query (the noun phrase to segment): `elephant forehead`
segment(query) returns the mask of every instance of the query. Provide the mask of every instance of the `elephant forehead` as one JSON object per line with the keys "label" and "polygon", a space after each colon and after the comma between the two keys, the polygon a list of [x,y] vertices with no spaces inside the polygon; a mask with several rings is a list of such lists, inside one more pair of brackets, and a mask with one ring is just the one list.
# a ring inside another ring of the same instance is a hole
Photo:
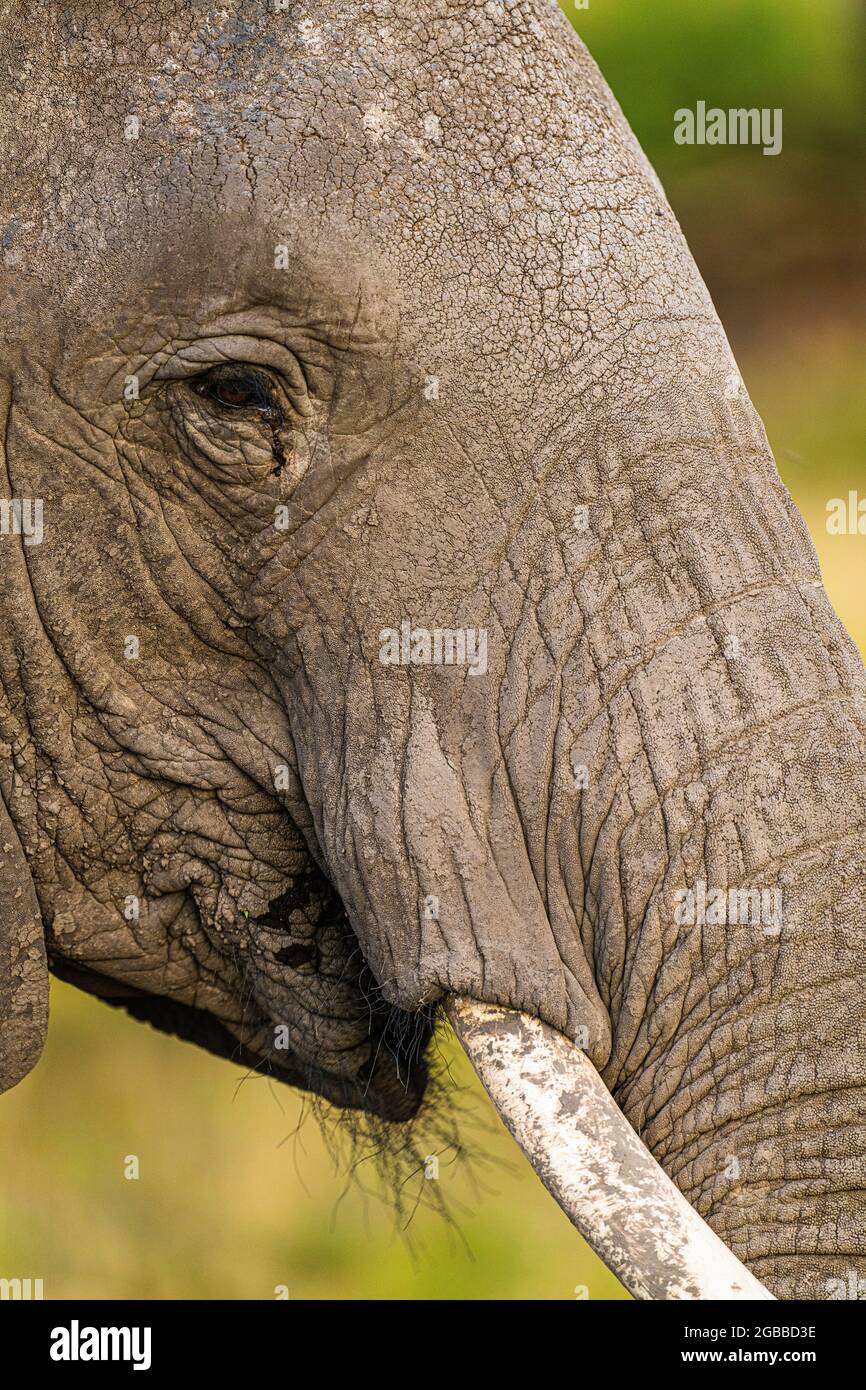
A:
{"label": "elephant forehead", "polygon": [[589,140],[606,125],[614,105],[591,63],[554,6],[538,2],[477,4],[435,0],[421,10],[407,0],[365,0],[336,7],[323,3],[300,4],[293,0],[229,0],[217,8],[183,0],[141,0],[132,23],[122,0],[56,5],[38,0],[7,26],[2,51],[8,63],[7,83],[16,96],[6,117],[23,135],[34,113],[53,131],[55,145],[78,146],[77,166],[84,170],[98,150],[83,148],[80,140],[121,122],[134,115],[179,144],[229,132],[239,116],[252,136],[270,119],[301,120],[312,146],[324,130],[338,129],[351,147],[378,149],[381,159],[414,152],[413,136],[437,144],[446,125],[490,137],[481,150],[465,149],[466,160],[516,157],[544,146],[561,131],[563,115],[570,115],[568,130]]}
{"label": "elephant forehead", "polygon": [[[196,272],[186,282],[232,287],[272,260],[277,244],[310,251],[326,265],[344,258],[380,266],[382,280],[398,289],[404,320],[432,324],[443,352],[498,357],[533,371],[561,368],[582,352],[619,339],[627,320],[709,312],[702,288],[657,187],[604,84],[556,7],[540,3],[413,6],[375,1],[340,7],[230,3],[216,11],[176,2],[136,6],[134,26],[111,4],[29,8],[14,28],[3,142],[16,152],[17,202],[3,223],[6,263],[33,272],[65,306],[83,313],[116,299],[155,261],[168,277],[191,256]],[[50,139],[33,141],[33,130],[50,132]]]}

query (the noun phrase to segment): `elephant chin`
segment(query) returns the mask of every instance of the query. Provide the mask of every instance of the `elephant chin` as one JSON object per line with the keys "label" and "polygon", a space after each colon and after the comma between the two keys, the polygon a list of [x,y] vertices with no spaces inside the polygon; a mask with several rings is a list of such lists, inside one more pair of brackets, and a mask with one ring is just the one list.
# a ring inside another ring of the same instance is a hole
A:
{"label": "elephant chin", "polygon": [[585,1054],[560,1032],[524,1013],[452,995],[444,1006],[454,1029],[503,1121],[526,1154],[538,1177],[596,1253],[637,1298],[656,1300],[767,1300],[773,1297],[721,1241],[684,1198],[635,1133]]}
{"label": "elephant chin", "polygon": [[[209,1012],[164,996],[155,995],[57,957],[51,959],[50,973],[161,1031],[284,1084],[318,1095],[341,1110],[356,1110],[395,1124],[413,1120],[423,1104],[429,1078],[424,1054],[433,1032],[433,1017],[412,1017],[410,1030],[398,1016],[401,1011],[390,1010],[387,1024],[373,1038],[372,1060],[355,1076],[344,1076],[313,1066],[290,1053],[276,1053],[261,1044],[273,1031],[263,1019],[242,1030]],[[411,1048],[405,1044],[411,1035]]]}

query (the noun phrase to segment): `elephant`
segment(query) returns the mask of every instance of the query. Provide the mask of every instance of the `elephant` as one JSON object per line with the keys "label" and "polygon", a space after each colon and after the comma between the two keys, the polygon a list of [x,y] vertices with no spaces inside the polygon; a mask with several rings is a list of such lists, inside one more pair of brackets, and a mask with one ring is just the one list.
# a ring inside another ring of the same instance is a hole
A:
{"label": "elephant", "polygon": [[433,1029],[448,1013],[494,1100],[552,1192],[640,1296],[822,1298],[866,1264],[864,976],[866,672],[826,595],[809,532],[785,488],[712,303],[662,188],[606,84],[563,13],[544,0],[350,0],[338,7],[315,0],[86,0],[2,7],[2,501],[0,1091],[14,1086],[36,1064],[45,1036],[50,972],[168,1032],[391,1127],[410,1126],[426,1101]]}

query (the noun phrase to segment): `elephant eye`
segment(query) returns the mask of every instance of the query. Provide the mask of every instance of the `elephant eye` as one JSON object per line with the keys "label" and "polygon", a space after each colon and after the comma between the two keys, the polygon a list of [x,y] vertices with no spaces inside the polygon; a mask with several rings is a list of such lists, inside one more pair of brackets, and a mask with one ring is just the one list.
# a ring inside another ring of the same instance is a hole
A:
{"label": "elephant eye", "polygon": [[221,409],[228,411],[254,411],[266,417],[271,417],[279,414],[279,406],[268,378],[265,374],[249,366],[222,364],[205,372],[194,381],[193,388],[196,393]]}

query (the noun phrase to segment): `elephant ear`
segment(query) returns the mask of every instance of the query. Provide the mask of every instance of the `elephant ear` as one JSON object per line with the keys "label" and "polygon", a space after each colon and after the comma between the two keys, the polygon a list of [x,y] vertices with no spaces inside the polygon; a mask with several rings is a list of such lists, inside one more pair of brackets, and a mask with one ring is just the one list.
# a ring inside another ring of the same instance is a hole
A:
{"label": "elephant ear", "polygon": [[0,1093],[16,1085],[33,1067],[41,1054],[47,1031],[49,982],[41,913],[20,841],[5,806],[0,798]]}

